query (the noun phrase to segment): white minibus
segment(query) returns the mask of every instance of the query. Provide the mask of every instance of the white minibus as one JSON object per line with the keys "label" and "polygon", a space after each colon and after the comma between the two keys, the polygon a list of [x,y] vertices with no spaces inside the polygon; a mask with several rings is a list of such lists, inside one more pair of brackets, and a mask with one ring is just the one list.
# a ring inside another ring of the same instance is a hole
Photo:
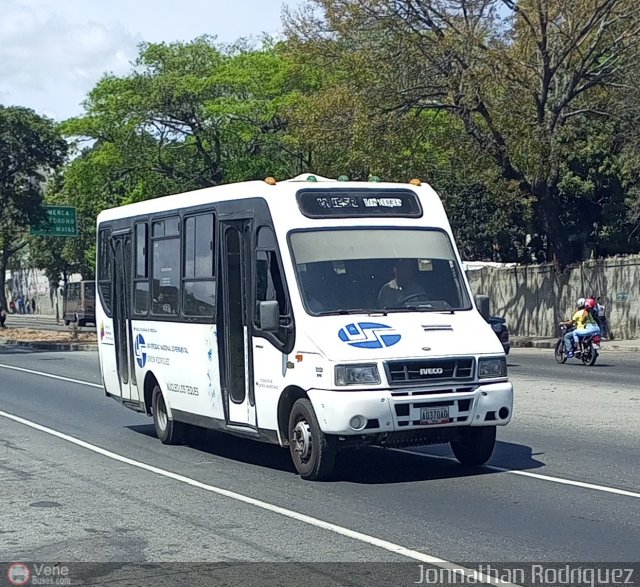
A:
{"label": "white minibus", "polygon": [[158,198],[101,212],[97,220],[97,318],[100,364],[106,394],[126,406],[153,417],[156,434],[164,444],[180,443],[188,425],[209,428],[289,448],[296,469],[305,480],[330,478],[339,450],[364,445],[393,448],[449,443],[460,463],[476,466],[486,463],[495,448],[497,426],[507,425],[512,417],[513,395],[503,348],[487,321],[487,312],[473,299],[441,200],[432,188],[416,179],[408,183],[352,182],[307,174],[285,181],[270,179],[225,185]]}

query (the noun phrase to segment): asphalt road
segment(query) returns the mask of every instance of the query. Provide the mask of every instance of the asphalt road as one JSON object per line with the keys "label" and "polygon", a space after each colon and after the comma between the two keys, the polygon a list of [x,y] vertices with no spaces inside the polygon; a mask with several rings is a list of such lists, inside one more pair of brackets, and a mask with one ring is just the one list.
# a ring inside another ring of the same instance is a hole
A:
{"label": "asphalt road", "polygon": [[[57,353],[0,350],[0,437],[0,560],[159,561],[194,561],[412,562],[406,584],[417,580],[416,561],[435,557],[456,563],[490,561],[640,561],[640,359],[634,354],[607,352],[595,368],[555,364],[551,350],[515,349],[510,356],[510,374],[516,389],[515,417],[509,426],[498,430],[498,445],[488,468],[468,470],[453,462],[447,446],[407,451],[360,450],[342,454],[335,481],[309,484],[297,477],[286,450],[214,433],[196,434],[187,446],[167,447],[155,438],[151,421],[106,398],[100,388],[96,353]],[[315,570],[324,584],[331,584],[332,565]],[[6,366],[72,378],[95,386],[47,377]],[[387,583],[376,580],[375,584],[403,584],[397,574]],[[271,584],[266,566],[260,584]],[[89,443],[79,447],[73,438]],[[48,429],[34,430],[33,423]]]}

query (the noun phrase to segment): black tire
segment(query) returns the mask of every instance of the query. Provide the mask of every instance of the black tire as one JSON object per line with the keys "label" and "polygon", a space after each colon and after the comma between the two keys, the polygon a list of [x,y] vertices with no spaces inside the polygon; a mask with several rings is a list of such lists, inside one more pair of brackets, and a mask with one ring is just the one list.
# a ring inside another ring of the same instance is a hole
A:
{"label": "black tire", "polygon": [[289,446],[292,459],[296,469],[302,478],[306,480],[317,481],[328,479],[334,470],[337,448],[335,437],[324,434],[321,430],[311,403],[307,398],[301,398],[295,402],[289,415],[288,434]]}
{"label": "black tire", "polygon": [[184,437],[185,428],[183,424],[174,420],[169,418],[166,409],[166,405],[160,388],[156,383],[152,393],[152,412],[155,430],[158,437],[163,444],[171,445],[180,444]]}
{"label": "black tire", "polygon": [[460,430],[459,440],[450,442],[451,448],[456,458],[461,464],[471,466],[479,466],[485,464],[491,457],[495,448],[496,438],[496,426],[484,426],[480,427],[468,427]]}
{"label": "black tire", "polygon": [[556,343],[554,351],[555,359],[559,364],[563,364],[567,361],[567,357],[565,352],[563,339],[561,338]]}
{"label": "black tire", "polygon": [[589,353],[584,361],[585,365],[589,366],[593,366],[596,362],[598,355],[597,351],[591,347],[590,348]]}

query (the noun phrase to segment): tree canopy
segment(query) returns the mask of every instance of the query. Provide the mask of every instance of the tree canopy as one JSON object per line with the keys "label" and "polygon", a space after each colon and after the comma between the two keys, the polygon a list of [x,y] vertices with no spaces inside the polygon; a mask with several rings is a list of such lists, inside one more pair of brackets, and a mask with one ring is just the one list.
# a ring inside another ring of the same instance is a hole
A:
{"label": "tree canopy", "polygon": [[306,7],[285,13],[286,39],[276,42],[266,37],[259,46],[242,41],[222,46],[212,36],[179,43],[144,43],[128,75],[105,75],[88,94],[83,114],[61,125],[76,152],[47,192],[47,201],[77,205],[82,221],[81,237],[49,245],[33,244],[34,252],[56,272],[60,265],[91,275],[94,259],[95,217],[103,208],[224,183],[273,176],[283,179],[307,171],[335,177],[345,174],[354,180],[376,175],[385,180],[406,182],[414,176],[428,182],[442,195],[463,256],[470,260],[517,261],[554,261],[560,268],[583,257],[587,248],[601,255],[640,251],[640,158],[638,154],[640,16],[631,0],[308,0]]}
{"label": "tree canopy", "polygon": [[28,109],[19,107],[5,107],[0,104],[0,306],[7,308],[5,293],[5,276],[10,258],[26,246],[28,241],[25,235],[31,225],[43,220],[42,197],[44,186],[55,169],[62,165],[67,149],[67,145],[54,122]]}

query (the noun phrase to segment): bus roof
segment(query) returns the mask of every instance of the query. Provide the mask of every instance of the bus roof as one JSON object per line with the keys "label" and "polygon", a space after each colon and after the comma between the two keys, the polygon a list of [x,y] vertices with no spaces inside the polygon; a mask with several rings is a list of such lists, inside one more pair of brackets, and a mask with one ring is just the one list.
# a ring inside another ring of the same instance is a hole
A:
{"label": "bus roof", "polygon": [[98,224],[118,219],[177,210],[211,203],[251,198],[262,198],[270,204],[278,203],[290,212],[290,206],[297,208],[295,197],[298,190],[334,190],[344,192],[350,190],[374,191],[379,190],[397,190],[410,191],[416,194],[422,202],[423,208],[428,206],[433,215],[434,225],[448,224],[439,196],[428,184],[414,180],[406,183],[371,181],[344,181],[322,177],[311,173],[306,173],[287,180],[269,183],[271,178],[222,185],[156,198],[105,210],[99,214],[97,220]]}

